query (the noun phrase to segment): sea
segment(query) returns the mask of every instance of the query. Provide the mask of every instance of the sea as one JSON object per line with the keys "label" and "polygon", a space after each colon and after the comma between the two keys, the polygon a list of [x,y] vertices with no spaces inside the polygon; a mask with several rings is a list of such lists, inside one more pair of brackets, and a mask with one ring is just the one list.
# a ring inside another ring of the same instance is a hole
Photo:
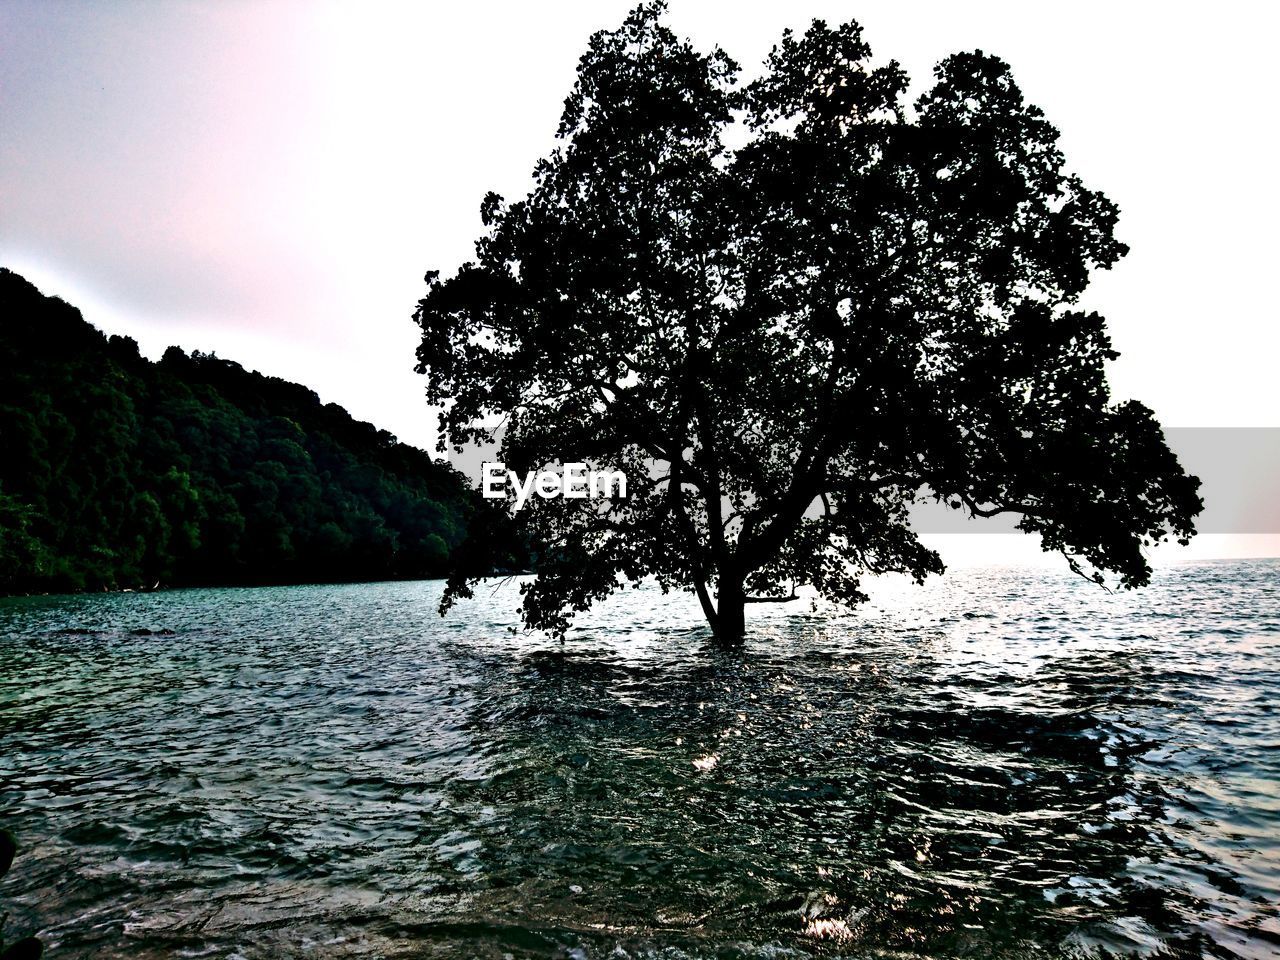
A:
{"label": "sea", "polygon": [[690,595],[629,587],[580,617],[563,641],[519,629],[520,578],[492,581],[442,619],[439,581],[13,598],[0,601],[0,824],[16,836],[20,852],[0,886],[2,935],[39,934],[50,958],[664,958],[1278,958],[1280,942],[1280,560],[1169,564],[1141,591],[1108,593],[1065,571],[1003,567],[959,570],[924,584],[880,577],[867,604],[843,611],[806,596],[789,604],[752,605],[745,650],[715,650]]}

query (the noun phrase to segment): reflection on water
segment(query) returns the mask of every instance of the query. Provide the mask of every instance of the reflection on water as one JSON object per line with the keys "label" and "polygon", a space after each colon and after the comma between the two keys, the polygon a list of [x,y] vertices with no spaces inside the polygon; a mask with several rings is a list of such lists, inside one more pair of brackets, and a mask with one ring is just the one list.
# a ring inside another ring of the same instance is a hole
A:
{"label": "reflection on water", "polygon": [[436,583],[200,591],[0,602],[0,817],[29,847],[0,889],[12,929],[40,929],[52,957],[791,957],[795,956],[1038,957],[1119,955],[1259,958],[1280,955],[1280,562],[1252,561],[1172,568],[1144,593],[1107,596],[1077,579],[1034,571],[960,572],[921,589],[887,582],[860,612],[770,608],[742,657],[707,650],[694,603],[632,590],[597,610],[566,644],[510,635],[513,584],[439,621]]}

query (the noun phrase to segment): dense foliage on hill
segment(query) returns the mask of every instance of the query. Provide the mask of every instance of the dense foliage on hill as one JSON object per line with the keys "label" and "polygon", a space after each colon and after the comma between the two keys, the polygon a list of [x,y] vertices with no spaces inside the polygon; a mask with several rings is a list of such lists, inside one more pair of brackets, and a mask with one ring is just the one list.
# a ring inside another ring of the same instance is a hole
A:
{"label": "dense foliage on hill", "polygon": [[0,269],[0,591],[80,590],[165,584],[274,583],[441,575],[465,538],[469,515],[481,506],[455,471],[319,397],[303,386],[245,370],[233,362],[172,347],[155,363],[141,356],[134,340],[101,334],[64,301],[47,297],[11,271]]}

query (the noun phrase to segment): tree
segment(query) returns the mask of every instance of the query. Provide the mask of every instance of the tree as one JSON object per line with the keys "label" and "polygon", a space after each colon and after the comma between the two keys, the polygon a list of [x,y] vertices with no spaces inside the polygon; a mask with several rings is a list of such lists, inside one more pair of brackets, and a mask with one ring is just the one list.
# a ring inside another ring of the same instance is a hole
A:
{"label": "tree", "polygon": [[71,306],[44,295],[16,274],[0,268],[0,505],[0,593],[133,586],[226,583],[267,583],[433,576],[486,550],[486,535],[511,543],[499,524],[472,525],[468,516],[485,504],[453,469],[319,398],[305,387],[251,372],[230,361],[170,347],[157,364],[145,358],[128,338],[103,336]]}
{"label": "tree", "polygon": [[[538,578],[525,586],[522,610],[528,626],[563,632],[570,616],[631,578],[694,591],[719,642],[740,642],[747,602],[790,599],[799,583],[841,602],[859,602],[863,574],[902,571],[920,580],[943,565],[908,526],[907,506],[925,495],[977,516],[1016,512],[1019,526],[1099,584],[1111,572],[1127,588],[1149,581],[1144,548],[1171,535],[1186,543],[1201,502],[1147,407],[1110,399],[1103,365],[1115,357],[1101,316],[1075,308],[1092,270],[1111,267],[1127,250],[1114,236],[1117,207],[1066,171],[1055,128],[1024,99],[1003,61],[980,52],[955,54],[937,65],[935,86],[910,106],[904,100],[907,78],[896,62],[874,66],[858,25],[814,22],[802,36],[786,32],[752,83],[722,50],[701,54],[662,25],[662,2],[638,6],[619,28],[593,35],[559,125],[559,146],[537,165],[530,195],[514,203],[486,196],[476,258],[446,279],[432,271],[414,317],[422,331],[417,370],[428,376],[428,400],[443,407],[441,446],[501,438],[501,457],[515,470],[588,459],[633,477],[630,498],[608,510],[595,501],[533,500],[518,515],[535,549]],[[457,576],[444,601],[469,595],[471,580]]]}

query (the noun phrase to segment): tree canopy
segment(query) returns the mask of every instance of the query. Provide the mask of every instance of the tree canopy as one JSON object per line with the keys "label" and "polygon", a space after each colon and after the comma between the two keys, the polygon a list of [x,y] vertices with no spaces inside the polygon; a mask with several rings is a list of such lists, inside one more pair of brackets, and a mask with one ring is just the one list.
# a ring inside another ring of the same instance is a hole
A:
{"label": "tree canopy", "polygon": [[133,340],[102,335],[65,302],[45,296],[19,276],[0,271],[0,593],[189,584],[267,583],[439,576],[456,560],[477,550],[466,538],[481,504],[454,470],[319,398],[303,386],[253,373],[226,359],[170,348],[156,364],[141,356]]}
{"label": "tree canopy", "polygon": [[[630,579],[695,590],[716,637],[733,644],[743,637],[745,602],[786,599],[803,583],[840,602],[859,602],[863,575],[898,570],[921,580],[943,566],[908,525],[908,505],[927,496],[979,517],[1016,512],[1019,527],[1089,578],[1134,587],[1150,579],[1144,549],[1170,536],[1186,542],[1202,504],[1148,408],[1110,398],[1104,367],[1115,355],[1102,317],[1075,306],[1093,270],[1110,268],[1127,250],[1114,236],[1117,207],[1067,170],[1055,127],[1025,100],[1004,62],[980,51],[955,54],[937,65],[932,89],[908,104],[906,75],[896,62],[876,64],[856,22],[785,33],[753,81],[722,50],[700,53],[663,25],[663,3],[637,7],[620,27],[593,35],[561,117],[558,147],[536,165],[531,193],[514,203],[488,194],[475,258],[446,278],[432,271],[414,317],[423,331],[417,366],[442,412],[442,445],[501,439],[501,458],[517,469],[587,459],[639,479],[624,503],[535,501],[518,515],[536,550],[538,578],[526,586],[522,610],[528,625],[563,632],[571,615]],[[468,594],[468,582],[458,577],[447,599]]]}

